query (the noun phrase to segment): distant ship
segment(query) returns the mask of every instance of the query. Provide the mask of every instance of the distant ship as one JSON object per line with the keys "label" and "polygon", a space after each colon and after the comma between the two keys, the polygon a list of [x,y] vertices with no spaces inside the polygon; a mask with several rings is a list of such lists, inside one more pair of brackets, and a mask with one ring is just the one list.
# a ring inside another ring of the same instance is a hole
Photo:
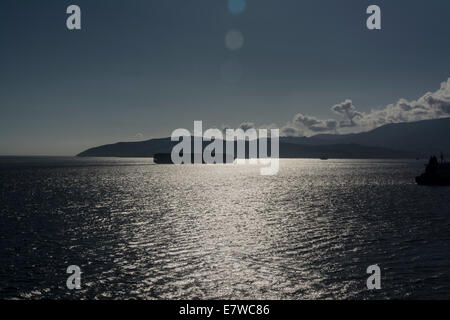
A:
{"label": "distant ship", "polygon": [[158,153],[154,155],[153,158],[154,163],[159,164],[173,164],[173,162],[171,158],[171,154],[169,153]]}
{"label": "distant ship", "polygon": [[421,174],[422,175],[416,177],[416,183],[420,185],[437,186],[450,186],[450,163],[445,162],[442,153],[441,155],[441,162],[439,162],[436,156],[432,156],[429,161],[429,162],[426,166],[425,173]]}
{"label": "distant ship", "polygon": [[[174,164],[171,157],[171,153],[157,153],[153,155],[153,160],[155,164]],[[228,158],[226,154],[219,155],[218,153],[217,158],[223,157],[222,158],[223,163],[233,163],[233,162],[235,158],[233,157],[229,157]],[[195,154],[191,153],[192,154],[189,154],[188,158],[190,158],[190,163],[194,163],[195,158]],[[204,159],[202,154],[197,155],[202,158],[202,163],[204,164],[206,163]],[[211,156],[215,156],[214,151]]]}
{"label": "distant ship", "polygon": [[319,158],[321,159],[319,160],[328,160],[329,158],[325,156],[323,156]]}

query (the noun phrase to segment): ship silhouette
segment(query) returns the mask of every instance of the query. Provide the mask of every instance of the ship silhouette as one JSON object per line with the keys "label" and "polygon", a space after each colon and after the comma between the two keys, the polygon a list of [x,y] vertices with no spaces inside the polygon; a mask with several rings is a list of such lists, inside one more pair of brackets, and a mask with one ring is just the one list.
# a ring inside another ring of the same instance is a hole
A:
{"label": "ship silhouette", "polygon": [[442,152],[441,154],[441,161],[439,162],[436,156],[431,156],[429,161],[425,168],[425,172],[415,178],[417,184],[421,185],[438,186],[446,186],[450,185],[450,163],[445,161]]}
{"label": "ship silhouette", "polygon": [[[153,160],[155,164],[174,164],[173,159],[172,161],[171,153],[157,153],[153,156]],[[236,157],[231,154],[217,154],[217,157],[214,152],[211,155],[217,159],[218,159],[222,158],[220,163],[228,164],[234,162],[235,158]],[[203,154],[197,154],[197,158],[195,153],[189,153],[191,154],[186,154],[187,158],[191,160],[187,163],[194,164],[195,162],[195,158],[200,159],[202,159],[202,164],[208,163],[204,160]],[[180,153],[180,156],[183,156],[183,153]]]}

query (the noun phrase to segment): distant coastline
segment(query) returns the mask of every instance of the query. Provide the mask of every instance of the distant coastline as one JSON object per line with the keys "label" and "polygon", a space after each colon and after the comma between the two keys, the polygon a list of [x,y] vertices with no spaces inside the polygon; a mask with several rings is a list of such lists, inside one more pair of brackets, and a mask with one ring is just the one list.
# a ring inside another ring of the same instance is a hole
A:
{"label": "distant coastline", "polygon": [[[388,124],[370,131],[354,134],[320,134],[310,137],[281,137],[279,158],[311,158],[348,159],[414,159],[427,158],[432,154],[438,154],[439,152],[450,153],[450,118],[439,119],[405,123]],[[126,158],[135,157],[152,157],[158,153],[170,153],[173,147],[178,142],[174,142],[168,137],[138,142],[121,142],[99,146],[85,150],[76,156],[81,157],[122,157]]]}

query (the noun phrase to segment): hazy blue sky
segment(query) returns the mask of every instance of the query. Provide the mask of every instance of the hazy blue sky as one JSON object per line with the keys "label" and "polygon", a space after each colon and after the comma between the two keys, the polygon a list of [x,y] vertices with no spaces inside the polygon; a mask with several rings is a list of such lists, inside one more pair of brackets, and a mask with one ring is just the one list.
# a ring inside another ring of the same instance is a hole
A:
{"label": "hazy blue sky", "polygon": [[[129,0],[125,1],[97,0],[1,0],[0,5],[0,154],[49,154],[70,155],[100,144],[168,136],[174,128],[185,127],[192,130],[193,120],[203,120],[205,127],[226,125],[237,127],[242,121],[251,121],[259,125],[275,123],[282,126],[297,113],[328,119],[338,117],[330,111],[330,107],[350,98],[360,111],[381,108],[402,98],[415,100],[426,92],[439,90],[440,83],[450,78],[450,0],[398,0],[394,1],[366,0],[247,0],[244,12],[236,15],[229,12],[227,0]],[[366,7],[375,3],[382,8],[382,31],[369,31],[366,27]],[[80,5],[82,12],[82,31],[69,31],[66,27],[66,7],[71,4]],[[232,29],[241,31],[245,42],[240,50],[230,51],[225,44],[225,35]]]}

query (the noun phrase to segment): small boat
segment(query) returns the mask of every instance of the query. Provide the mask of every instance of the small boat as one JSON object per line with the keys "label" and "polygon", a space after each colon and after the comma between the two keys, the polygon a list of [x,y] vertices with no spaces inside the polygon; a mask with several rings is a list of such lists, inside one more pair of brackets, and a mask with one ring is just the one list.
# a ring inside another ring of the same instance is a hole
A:
{"label": "small boat", "polygon": [[327,160],[330,158],[323,156],[319,158],[321,159],[319,160]]}

